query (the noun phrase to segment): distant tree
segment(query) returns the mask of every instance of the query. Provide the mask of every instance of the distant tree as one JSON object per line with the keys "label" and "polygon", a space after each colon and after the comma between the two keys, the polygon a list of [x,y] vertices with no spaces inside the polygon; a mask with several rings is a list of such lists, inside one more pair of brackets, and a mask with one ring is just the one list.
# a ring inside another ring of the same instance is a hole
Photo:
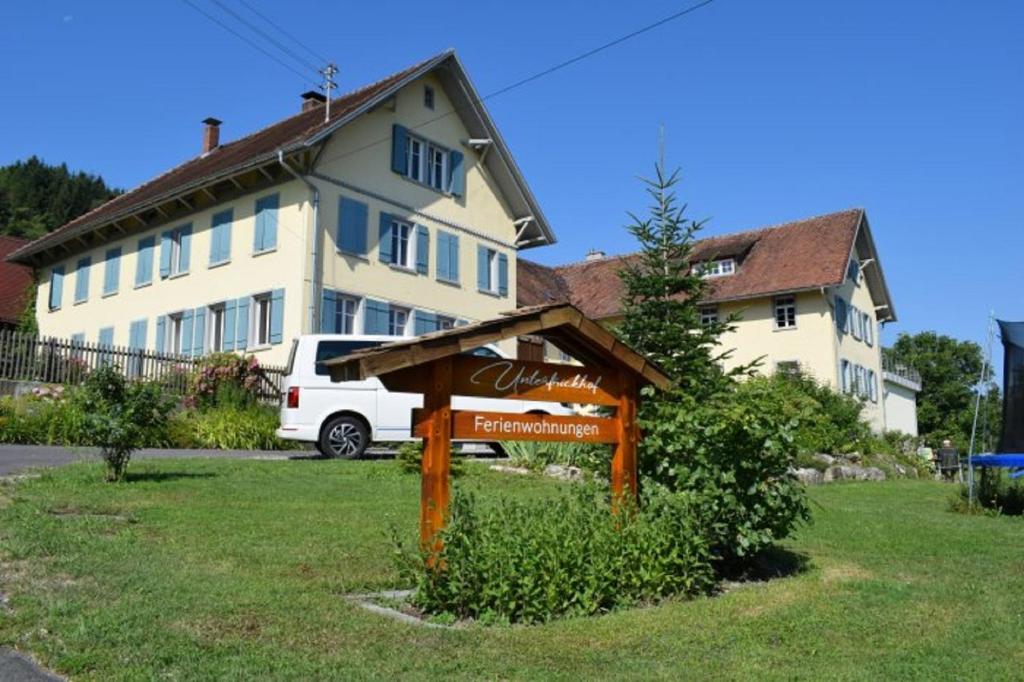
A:
{"label": "distant tree", "polygon": [[916,369],[922,376],[922,390],[918,397],[918,430],[929,445],[935,446],[946,438],[952,439],[958,448],[965,450],[969,444],[979,380],[984,390],[982,402],[985,410],[979,417],[979,428],[986,427],[989,434],[998,434],[1001,416],[998,407],[1000,402],[998,386],[991,384],[992,372],[990,367],[982,378],[983,352],[979,345],[970,341],[963,341],[931,331],[914,334],[901,334],[891,348],[884,350],[887,357]]}
{"label": "distant tree", "polygon": [[631,213],[632,223],[626,227],[641,247],[636,257],[626,261],[619,274],[624,286],[623,319],[617,331],[627,343],[657,363],[684,391],[693,396],[707,395],[721,389],[729,383],[727,375],[745,373],[745,367],[724,374],[720,364],[732,352],[718,347],[718,339],[733,327],[737,319],[733,316],[702,324],[699,303],[707,293],[708,284],[693,261],[693,251],[697,235],[707,221],[695,221],[685,216],[687,205],[678,203],[673,189],[679,180],[679,170],[667,175],[663,164],[657,164],[654,179],[641,178],[652,201],[649,217],[643,218]]}
{"label": "distant tree", "polygon": [[120,194],[121,190],[109,187],[100,176],[81,172],[73,173],[63,164],[56,166],[47,164],[33,155],[28,159],[0,168],[0,234],[26,238],[36,238],[49,232]]}

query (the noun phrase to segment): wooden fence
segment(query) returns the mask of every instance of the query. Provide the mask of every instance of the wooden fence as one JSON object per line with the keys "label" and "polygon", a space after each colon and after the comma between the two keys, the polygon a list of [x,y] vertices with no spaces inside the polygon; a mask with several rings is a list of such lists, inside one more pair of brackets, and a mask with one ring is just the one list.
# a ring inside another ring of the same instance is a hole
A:
{"label": "wooden fence", "polygon": [[[118,369],[128,379],[158,381],[170,392],[182,396],[188,389],[190,376],[203,358],[163,353],[147,350],[74,341],[52,337],[43,337],[7,330],[0,330],[0,380],[74,385],[82,382],[91,371],[103,365],[110,365]],[[284,367],[260,366],[263,373],[259,397],[266,402],[276,402],[280,398]]]}

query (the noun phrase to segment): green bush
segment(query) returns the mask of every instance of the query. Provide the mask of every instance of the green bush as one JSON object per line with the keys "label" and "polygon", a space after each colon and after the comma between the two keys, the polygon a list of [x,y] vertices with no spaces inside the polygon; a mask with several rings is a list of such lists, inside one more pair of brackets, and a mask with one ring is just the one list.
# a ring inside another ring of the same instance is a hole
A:
{"label": "green bush", "polygon": [[[396,461],[403,472],[420,475],[422,468],[423,446],[421,441],[407,441],[400,444],[396,453]],[[465,473],[465,457],[453,449],[450,460],[450,475],[455,478]]]}
{"label": "green bush", "polygon": [[275,434],[279,421],[277,410],[269,406],[255,405],[244,407],[228,405],[211,407],[204,409],[185,411],[175,417],[173,433],[183,440],[175,446],[231,450],[287,450],[302,447],[296,441],[281,441]]}
{"label": "green bush", "polygon": [[655,602],[671,596],[707,593],[716,585],[709,548],[686,499],[661,493],[648,495],[639,509],[624,509],[612,516],[609,505],[588,486],[576,486],[572,492],[553,499],[530,501],[503,500],[486,508],[472,495],[456,490],[451,503],[447,525],[438,535],[444,546],[433,563],[426,554],[414,554],[399,545],[398,558],[404,573],[416,582],[415,605],[430,614],[497,622],[526,623],[544,622],[557,617],[598,614],[623,606]]}
{"label": "green bush", "polygon": [[609,445],[568,442],[513,441],[502,441],[501,446],[507,454],[512,465],[540,471],[549,465],[572,466],[591,471],[607,476],[609,471],[611,455],[611,449]]}
{"label": "green bush", "polygon": [[655,395],[648,387],[638,416],[642,435],[639,450],[641,472],[647,485],[655,484],[686,497],[701,514],[702,525],[708,530],[712,551],[719,560],[728,563],[749,558],[788,535],[799,522],[809,518],[804,488],[791,473],[797,450],[794,440],[800,421],[786,409],[784,398],[771,382],[754,380],[713,398],[698,400],[680,391]]}
{"label": "green bush", "polygon": [[257,404],[266,377],[257,359],[251,355],[243,356],[228,352],[210,354],[203,358],[193,375],[186,404],[193,407],[204,408],[213,406],[243,408]]}
{"label": "green bush", "polygon": [[[1024,515],[1024,479],[1010,479],[1008,472],[999,468],[980,468],[976,474],[976,504],[985,509],[1001,514],[1016,516]],[[969,489],[964,483],[959,492],[959,505],[954,505],[954,509],[961,511],[970,511]]]}
{"label": "green bush", "polygon": [[113,481],[123,480],[131,453],[151,440],[165,423],[173,404],[156,385],[150,383],[128,382],[119,371],[109,366],[104,366],[93,371],[80,386],[69,392],[67,415],[75,415],[79,418],[90,445],[98,446],[107,467],[107,479]]}

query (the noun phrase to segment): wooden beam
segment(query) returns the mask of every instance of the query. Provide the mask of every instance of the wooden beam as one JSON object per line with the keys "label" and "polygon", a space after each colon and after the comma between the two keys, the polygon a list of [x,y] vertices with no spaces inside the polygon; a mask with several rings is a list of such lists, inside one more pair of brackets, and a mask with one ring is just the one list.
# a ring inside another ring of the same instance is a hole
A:
{"label": "wooden beam", "polygon": [[617,437],[611,465],[611,483],[613,510],[621,503],[624,495],[629,495],[636,499],[638,495],[637,432],[636,420],[637,414],[637,386],[633,375],[627,371],[622,371],[619,378],[623,388],[616,415]]}
{"label": "wooden beam", "polygon": [[190,211],[194,210],[194,206],[188,200],[181,196],[176,199]]}
{"label": "wooden beam", "polygon": [[232,184],[238,189],[243,191],[247,188],[243,185],[233,176],[232,175],[229,179]]}
{"label": "wooden beam", "polygon": [[201,188],[202,192],[208,196],[213,202],[219,202],[218,197],[212,191],[209,187],[205,186]]}
{"label": "wooden beam", "polygon": [[261,166],[257,169],[265,178],[272,182],[274,181],[274,177],[267,171],[265,167]]}
{"label": "wooden beam", "polygon": [[451,405],[453,370],[452,358],[448,357],[422,367],[430,375],[430,387],[424,398],[423,419],[422,426],[426,432],[423,442],[423,452],[421,470],[421,497],[420,530],[421,546],[435,553],[440,552],[441,546],[436,537],[438,531],[443,527],[449,504],[449,487],[451,444]]}
{"label": "wooden beam", "polygon": [[[537,414],[523,414],[507,412],[469,411],[453,410],[452,415],[452,437],[457,440],[477,440],[484,441],[507,440],[548,442],[615,443],[619,437],[618,422],[615,418]],[[419,410],[414,410],[413,424],[415,436],[422,437],[426,434],[423,428],[424,422]]]}

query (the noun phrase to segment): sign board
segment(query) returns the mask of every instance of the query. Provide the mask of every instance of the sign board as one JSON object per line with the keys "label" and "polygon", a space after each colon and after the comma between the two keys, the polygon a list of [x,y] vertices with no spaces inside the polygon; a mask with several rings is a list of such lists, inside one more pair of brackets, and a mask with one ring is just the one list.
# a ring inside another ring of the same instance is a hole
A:
{"label": "sign board", "polygon": [[[618,443],[617,420],[610,418],[474,411],[453,411],[451,437],[458,440],[483,440],[487,441],[504,440],[551,441],[589,443]],[[421,410],[413,410],[413,434],[420,437],[427,435]]]}

